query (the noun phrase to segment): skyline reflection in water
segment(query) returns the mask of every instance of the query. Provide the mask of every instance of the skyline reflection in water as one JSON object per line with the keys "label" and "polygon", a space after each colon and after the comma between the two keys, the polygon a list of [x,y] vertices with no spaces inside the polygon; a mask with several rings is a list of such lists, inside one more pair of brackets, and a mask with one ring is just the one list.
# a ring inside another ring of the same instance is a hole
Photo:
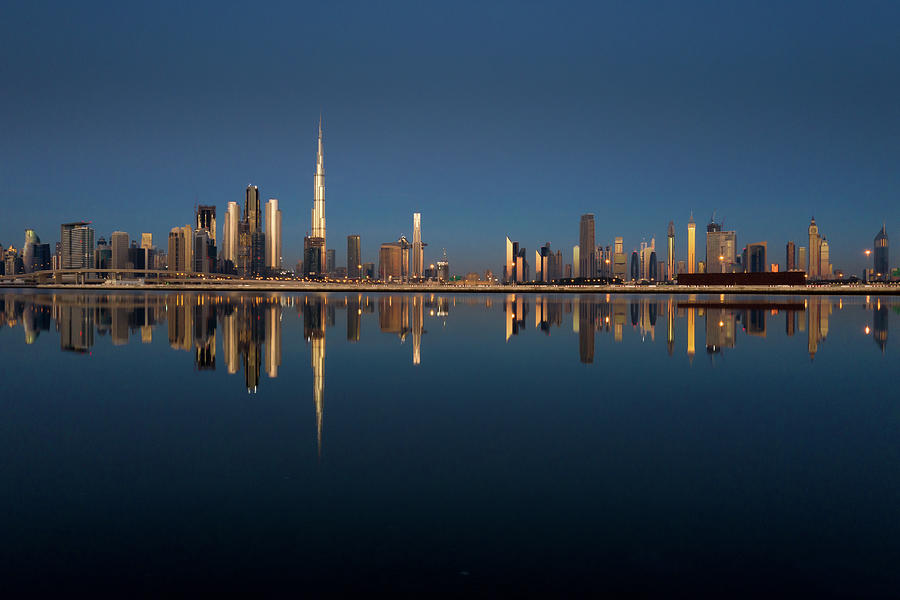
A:
{"label": "skyline reflection in water", "polygon": [[318,447],[321,453],[324,409],[326,330],[335,327],[336,313],[346,312],[346,342],[360,342],[362,320],[376,313],[380,332],[397,336],[402,344],[411,339],[413,365],[421,364],[426,318],[446,321],[456,303],[492,311],[501,302],[507,341],[527,331],[532,313],[534,330],[550,336],[568,323],[577,336],[580,362],[594,363],[596,336],[611,335],[616,344],[629,334],[639,336],[641,342],[655,342],[661,334],[669,356],[676,354],[676,321],[687,325],[681,350],[693,362],[698,344],[711,358],[736,346],[740,334],[765,338],[778,333],[785,336],[806,335],[809,358],[813,360],[829,333],[829,319],[834,311],[848,308],[865,310],[863,332],[871,337],[883,354],[887,348],[889,311],[900,312],[900,305],[891,298],[839,298],[823,296],[773,298],[718,296],[662,296],[509,294],[504,296],[447,296],[431,294],[232,294],[131,292],[117,293],[2,293],[0,327],[22,327],[25,344],[32,344],[41,332],[55,330],[60,336],[60,350],[88,354],[99,336],[109,336],[112,346],[122,346],[132,342],[151,343],[156,330],[164,326],[170,348],[193,353],[198,372],[222,368],[232,376],[242,371],[247,392],[257,393],[262,372],[275,379],[281,366],[282,323],[285,315],[294,314],[303,322],[303,336],[310,350]]}
{"label": "skyline reflection in water", "polygon": [[[304,580],[320,591],[341,577],[335,565],[347,563],[373,580],[401,569],[410,591],[426,590],[438,577],[453,590],[541,587],[540,574],[614,592],[630,592],[637,579],[645,586],[724,573],[717,589],[733,593],[761,570],[816,587],[857,592],[860,580],[882,587],[900,583],[890,567],[900,555],[895,514],[900,484],[891,448],[897,448],[896,403],[881,392],[860,398],[859,385],[897,373],[890,351],[889,325],[900,313],[900,301],[884,297],[544,295],[94,293],[11,291],[0,294],[0,341],[7,393],[0,402],[0,439],[8,450],[0,509],[12,516],[0,525],[8,549],[0,556],[21,581],[67,580],[91,569],[99,555],[126,581],[195,564],[224,578],[220,565],[273,582]],[[835,549],[835,539],[853,550],[852,558]],[[58,559],[47,559],[46,548],[64,548]]]}

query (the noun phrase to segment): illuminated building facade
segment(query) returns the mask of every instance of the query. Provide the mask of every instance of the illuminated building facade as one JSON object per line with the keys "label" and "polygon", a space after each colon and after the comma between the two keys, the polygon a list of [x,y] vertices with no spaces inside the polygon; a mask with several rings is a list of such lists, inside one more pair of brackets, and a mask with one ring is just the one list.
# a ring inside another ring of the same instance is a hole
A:
{"label": "illuminated building facade", "polygon": [[875,237],[874,242],[874,273],[876,278],[883,280],[890,279],[891,275],[889,264],[889,242],[884,223],[883,227]]}
{"label": "illuminated building facade", "polygon": [[581,216],[579,231],[580,263],[580,276],[586,278],[595,278],[597,274],[595,243],[595,222],[593,214],[586,214]]}

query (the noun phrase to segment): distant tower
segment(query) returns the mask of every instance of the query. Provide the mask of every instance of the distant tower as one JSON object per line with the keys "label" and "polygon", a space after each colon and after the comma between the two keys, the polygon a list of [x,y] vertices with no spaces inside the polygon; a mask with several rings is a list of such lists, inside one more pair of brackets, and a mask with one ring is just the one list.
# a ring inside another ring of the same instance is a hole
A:
{"label": "distant tower", "polygon": [[796,254],[795,245],[793,241],[788,241],[786,247],[786,271],[793,271],[797,269],[796,260]]}
{"label": "distant tower", "polygon": [[423,277],[424,267],[424,259],[423,246],[421,236],[421,213],[413,213],[413,235],[411,263],[411,277],[418,279]]}
{"label": "distant tower", "polygon": [[193,232],[190,225],[186,225],[182,227],[175,227],[170,230],[168,241],[168,270],[176,272],[183,273],[192,271],[193,261]]}
{"label": "distant tower", "polygon": [[223,256],[224,260],[229,261],[234,265],[237,261],[239,241],[240,208],[237,202],[228,202],[223,231]]}
{"label": "distant tower", "polygon": [[516,281],[515,271],[516,271],[515,265],[516,257],[513,246],[513,243],[507,235],[506,238],[506,243],[504,277],[504,283],[511,283]]}
{"label": "distant tower", "polygon": [[688,225],[688,260],[687,269],[689,274],[695,273],[696,265],[695,239],[696,237],[696,225],[692,213]]}
{"label": "distant tower", "polygon": [[675,232],[674,221],[669,222],[667,236],[667,276],[669,280],[673,279],[675,272],[676,257],[675,254]]}
{"label": "distant tower", "polygon": [[889,250],[888,237],[886,233],[885,223],[882,228],[876,236],[874,240],[874,271],[877,278],[886,280],[890,278],[889,261]]}
{"label": "distant tower", "polygon": [[110,245],[112,250],[111,261],[111,269],[123,269],[127,268],[128,248],[130,241],[129,234],[126,232],[116,231],[111,234],[110,241]]}
{"label": "distant tower", "polygon": [[812,279],[817,279],[821,276],[820,269],[820,239],[817,226],[813,217],[808,229],[809,241],[808,253],[809,259],[808,277]]}
{"label": "distant tower", "polygon": [[258,186],[252,185],[248,185],[245,195],[245,208],[244,217],[249,226],[249,232],[252,234],[261,231],[261,218],[259,194]]}
{"label": "distant tower", "polygon": [[[316,238],[321,238],[323,241],[322,245],[327,248],[326,242],[325,195],[324,148],[323,139],[322,120],[320,115],[318,134],[318,142],[316,166],[316,170],[314,176],[314,203],[311,216],[311,237]],[[324,262],[325,258],[324,252],[321,257],[322,263],[320,268],[323,272],[325,268]]]}
{"label": "distant tower", "polygon": [[447,256],[446,249],[442,249],[442,258],[436,263],[437,267],[437,277],[440,282],[445,282],[449,281],[450,276],[449,263]]}
{"label": "distant tower", "polygon": [[281,245],[282,247],[281,224],[281,212],[278,206],[278,200],[272,197],[266,204],[266,267],[276,270],[281,269],[282,264]]}
{"label": "distant tower", "polygon": [[92,267],[94,244],[94,230],[88,222],[75,222],[62,224],[60,234],[60,269],[83,269]]}
{"label": "distant tower", "polygon": [[214,245],[216,244],[216,206],[201,205],[196,208],[196,230],[206,230],[209,238]]}
{"label": "distant tower", "polygon": [[595,223],[593,214],[586,214],[581,216],[580,225],[580,234],[579,245],[581,250],[580,255],[580,276],[586,278],[595,278],[597,275],[596,265],[595,240]]}
{"label": "distant tower", "polygon": [[326,275],[333,276],[335,272],[336,268],[336,253],[335,249],[331,248],[332,249],[327,249],[325,254],[326,258],[326,269],[325,271]]}
{"label": "distant tower", "polygon": [[831,279],[832,269],[830,261],[830,251],[828,241],[823,235],[820,244],[820,277],[824,279]]}
{"label": "distant tower", "polygon": [[347,276],[352,279],[357,279],[361,278],[361,269],[362,265],[361,260],[360,235],[349,235],[347,238]]}

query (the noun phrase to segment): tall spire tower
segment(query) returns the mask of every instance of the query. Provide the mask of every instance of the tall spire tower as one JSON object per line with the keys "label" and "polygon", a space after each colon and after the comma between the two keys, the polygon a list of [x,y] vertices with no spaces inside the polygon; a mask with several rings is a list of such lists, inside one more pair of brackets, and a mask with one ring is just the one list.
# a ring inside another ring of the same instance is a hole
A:
{"label": "tall spire tower", "polygon": [[321,254],[321,259],[320,272],[324,272],[325,266],[326,245],[325,196],[324,152],[322,122],[322,118],[320,114],[318,133],[318,143],[316,167],[314,178],[314,203],[311,215],[311,237],[316,238],[321,238],[323,250]]}
{"label": "tall spire tower", "polygon": [[688,224],[688,255],[687,272],[691,274],[695,273],[696,263],[696,253],[695,249],[696,239],[696,226],[692,212]]}

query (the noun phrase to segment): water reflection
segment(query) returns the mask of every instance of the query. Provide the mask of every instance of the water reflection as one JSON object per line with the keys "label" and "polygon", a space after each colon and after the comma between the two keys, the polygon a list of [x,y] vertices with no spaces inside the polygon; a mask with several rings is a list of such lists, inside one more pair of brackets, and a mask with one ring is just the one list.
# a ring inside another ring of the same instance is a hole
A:
{"label": "water reflection", "polygon": [[257,393],[263,371],[268,378],[277,378],[282,364],[282,325],[286,315],[295,314],[302,320],[304,338],[309,349],[318,450],[321,455],[324,432],[326,331],[335,326],[336,313],[346,313],[346,341],[355,344],[363,338],[364,322],[377,313],[378,330],[411,345],[411,364],[420,366],[427,349],[423,345],[429,319],[436,328],[445,327],[453,306],[471,306],[488,313],[502,312],[507,345],[532,328],[545,336],[570,333],[562,326],[571,318],[571,332],[576,338],[580,363],[597,363],[597,337],[610,336],[612,343],[621,343],[628,337],[649,345],[657,342],[657,327],[665,327],[665,352],[674,357],[679,346],[693,362],[699,334],[711,364],[741,343],[741,336],[764,339],[782,331],[773,325],[783,318],[785,339],[806,333],[808,357],[814,359],[828,338],[830,321],[835,311],[862,311],[863,334],[872,336],[881,353],[886,353],[890,312],[900,312],[900,302],[887,298],[847,299],[819,296],[806,298],[786,297],[777,299],[692,296],[644,296],[550,295],[460,296],[355,294],[337,295],[154,293],[8,293],[1,295],[0,327],[22,327],[25,344],[33,344],[42,332],[57,329],[61,351],[89,354],[99,336],[109,336],[112,346],[124,346],[139,334],[141,343],[152,343],[156,329],[164,326],[170,348],[191,353],[197,371],[214,371],[222,366],[229,375],[242,372],[247,393]]}
{"label": "water reflection", "polygon": [[[578,335],[579,356],[582,363],[594,363],[595,336],[600,333],[612,333],[614,343],[623,342],[625,326],[629,323],[642,342],[655,342],[660,319],[665,318],[665,337],[667,354],[674,355],[679,320],[685,320],[686,354],[692,361],[695,355],[698,318],[704,336],[706,353],[712,357],[737,346],[739,334],[762,338],[770,336],[770,325],[776,319],[785,319],[785,337],[794,336],[797,330],[807,333],[807,349],[810,359],[814,359],[819,347],[828,338],[830,318],[834,310],[843,310],[843,299],[815,295],[805,299],[740,299],[722,296],[715,298],[649,296],[629,298],[605,296],[548,297],[508,294],[505,299],[503,308],[506,324],[506,341],[526,330],[525,323],[533,304],[535,329],[550,335],[551,328],[561,326],[563,314],[572,314],[572,331]],[[864,303],[865,310],[873,312],[874,337],[883,351],[887,340],[889,301],[878,299]]]}
{"label": "water reflection", "polygon": [[[152,343],[155,329],[165,323],[169,346],[193,354],[197,370],[216,370],[218,345],[227,374],[243,371],[247,391],[256,392],[263,370],[269,378],[276,378],[281,367],[282,322],[287,309],[294,308],[303,321],[304,337],[317,354],[324,354],[325,330],[334,326],[337,312],[346,312],[346,341],[360,342],[364,320],[377,312],[379,331],[396,336],[401,344],[411,340],[411,362],[420,365],[427,319],[445,320],[456,303],[495,309],[492,296],[439,297],[424,295],[290,295],[268,294],[223,295],[183,293],[55,294],[3,293],[0,326],[23,328],[25,344],[33,344],[42,331],[48,331],[55,325],[62,351],[89,353],[98,336],[109,336],[113,346],[125,345],[138,333],[142,343]],[[674,356],[679,332],[686,336],[684,349],[689,358],[695,355],[698,324],[707,354],[715,355],[736,347],[740,335],[765,338],[773,333],[772,323],[783,318],[785,338],[806,333],[808,355],[813,359],[829,335],[829,322],[835,310],[862,308],[870,316],[865,319],[865,334],[871,334],[882,353],[887,349],[889,312],[900,312],[900,304],[892,299],[872,298],[844,304],[843,299],[821,296],[798,299],[737,299],[732,297],[658,296],[637,297],[524,295],[508,294],[498,303],[504,317],[506,342],[528,331],[532,322],[535,330],[549,336],[571,318],[572,332],[577,335],[580,361],[589,364],[595,361],[595,337],[610,333],[615,344],[623,341],[628,324],[642,342],[656,342],[658,326],[664,326],[666,353]]]}

